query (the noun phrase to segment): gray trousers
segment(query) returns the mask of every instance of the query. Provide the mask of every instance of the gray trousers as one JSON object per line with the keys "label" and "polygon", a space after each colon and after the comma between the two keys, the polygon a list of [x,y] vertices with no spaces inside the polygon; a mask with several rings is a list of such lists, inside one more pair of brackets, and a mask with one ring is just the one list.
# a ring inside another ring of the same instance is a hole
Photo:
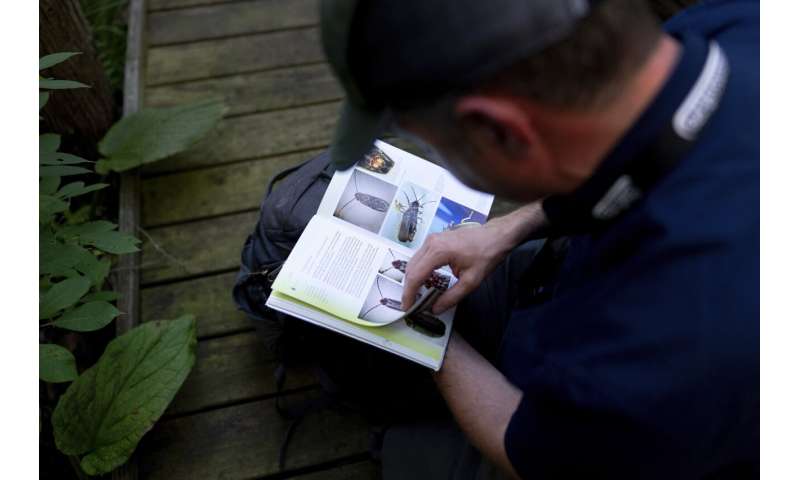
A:
{"label": "gray trousers", "polygon": [[[384,480],[473,479],[487,480],[505,478],[501,472],[481,455],[467,440],[452,418],[443,418],[439,420],[427,420],[423,422],[393,425],[386,432],[381,453],[383,476]],[[522,284],[521,280],[531,266],[536,256],[542,249],[543,241],[531,241],[523,244],[514,250],[482,284],[459,304],[453,327],[478,351],[493,364],[497,364],[500,344],[513,307],[520,295],[525,295],[527,290]]]}

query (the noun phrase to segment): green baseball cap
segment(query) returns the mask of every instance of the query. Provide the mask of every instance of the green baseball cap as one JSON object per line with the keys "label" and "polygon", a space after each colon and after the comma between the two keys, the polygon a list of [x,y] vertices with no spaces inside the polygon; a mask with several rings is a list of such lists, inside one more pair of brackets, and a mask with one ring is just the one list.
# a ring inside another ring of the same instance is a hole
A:
{"label": "green baseball cap", "polygon": [[469,87],[517,61],[565,38],[599,0],[320,0],[320,12],[323,50],[346,94],[330,150],[336,169],[348,169],[368,152],[376,139],[391,127],[391,109],[423,104],[449,92]]}

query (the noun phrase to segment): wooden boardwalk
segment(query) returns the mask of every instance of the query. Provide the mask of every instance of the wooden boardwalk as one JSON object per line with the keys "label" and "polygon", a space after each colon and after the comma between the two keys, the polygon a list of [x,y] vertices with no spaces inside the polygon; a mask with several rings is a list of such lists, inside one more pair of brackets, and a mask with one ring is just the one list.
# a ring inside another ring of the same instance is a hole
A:
{"label": "wooden boardwalk", "polygon": [[[266,354],[247,319],[234,309],[230,293],[243,241],[254,226],[266,182],[274,172],[307,158],[324,148],[330,139],[342,93],[324,62],[319,42],[316,0],[148,0],[143,60],[145,106],[167,106],[202,98],[224,97],[229,110],[217,129],[188,152],[145,170],[142,176],[141,224],[148,237],[141,258],[141,321],[173,317],[186,312],[197,315],[199,341],[195,368],[163,419],[146,436],[138,452],[140,478],[177,480],[286,478],[311,479],[379,478],[379,468],[368,459],[368,426],[359,418],[327,411],[302,422],[289,447],[285,472],[278,472],[278,452],[288,425],[274,410],[273,360]],[[314,377],[307,373],[295,372],[284,394],[291,400],[315,394]]]}

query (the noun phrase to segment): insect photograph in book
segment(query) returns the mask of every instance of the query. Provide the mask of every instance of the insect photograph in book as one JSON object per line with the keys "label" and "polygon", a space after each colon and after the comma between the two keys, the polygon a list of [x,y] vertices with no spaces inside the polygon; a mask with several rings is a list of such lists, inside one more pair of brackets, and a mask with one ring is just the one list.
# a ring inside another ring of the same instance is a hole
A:
{"label": "insect photograph in book", "polygon": [[373,147],[373,149],[358,162],[358,166],[374,173],[382,175],[389,175],[392,171],[395,165],[395,161],[388,156],[384,151],[377,147]]}
{"label": "insect photograph in book", "polygon": [[404,182],[397,191],[388,213],[386,220],[381,228],[380,235],[393,241],[410,248],[418,248],[423,242],[427,231],[436,210],[436,205],[439,199],[438,194],[411,182]]}
{"label": "insect photograph in book", "polygon": [[334,211],[334,216],[365,229],[373,233],[378,233],[380,227],[390,208],[390,203],[397,189],[396,186],[358,170],[353,170],[350,178],[340,198]]}
{"label": "insect photograph in book", "polygon": [[[359,318],[376,324],[376,326],[384,325],[397,319],[403,312],[401,300],[403,287],[397,283],[381,275],[377,275],[370,291],[359,313]],[[404,319],[406,326],[423,335],[436,338],[443,336],[447,329],[444,322],[428,313],[419,312]]]}
{"label": "insect photograph in book", "polygon": [[447,231],[456,230],[472,226],[478,226],[484,224],[487,220],[487,216],[447,198],[443,196],[439,205],[431,225],[430,233],[438,233]]}
{"label": "insect photograph in book", "polygon": [[[392,249],[388,249],[378,273],[398,282],[403,283],[409,258]],[[450,285],[452,281],[452,277],[446,273],[439,271],[434,271],[431,275],[422,285],[426,288],[435,288],[441,290],[446,290]]]}

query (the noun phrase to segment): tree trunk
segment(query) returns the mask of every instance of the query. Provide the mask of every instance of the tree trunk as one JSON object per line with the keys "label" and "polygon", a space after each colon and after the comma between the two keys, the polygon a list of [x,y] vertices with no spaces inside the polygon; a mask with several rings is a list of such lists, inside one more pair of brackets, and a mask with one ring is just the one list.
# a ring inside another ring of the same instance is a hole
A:
{"label": "tree trunk", "polygon": [[94,151],[95,145],[113,123],[115,115],[111,88],[102,65],[97,59],[92,42],[91,30],[81,10],[79,0],[39,0],[40,11],[39,22],[39,57],[53,53],[70,51],[83,53],[62,63],[43,71],[41,76],[67,80],[75,80],[91,86],[91,88],[52,91],[49,102],[40,113],[43,118],[41,130],[74,137],[69,139],[76,143],[81,151]]}

